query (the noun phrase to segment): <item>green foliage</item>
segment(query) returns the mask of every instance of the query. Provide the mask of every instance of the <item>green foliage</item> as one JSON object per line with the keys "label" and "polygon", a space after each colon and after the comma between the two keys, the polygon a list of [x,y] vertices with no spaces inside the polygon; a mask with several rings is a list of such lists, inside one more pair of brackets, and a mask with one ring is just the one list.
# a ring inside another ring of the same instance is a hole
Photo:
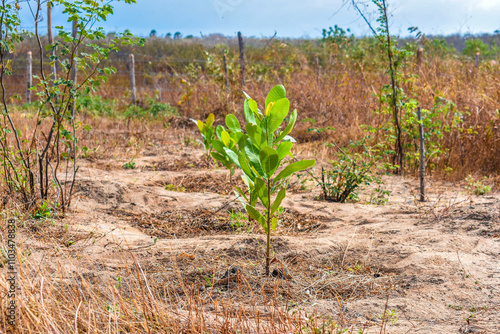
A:
{"label": "green foliage", "polygon": [[247,231],[249,231],[249,227],[248,224],[249,222],[247,218],[244,214],[243,212],[236,212],[232,211],[230,214],[230,223],[232,227],[234,232],[236,232],[240,231],[243,227],[246,227]]}
{"label": "green foliage", "polygon": [[456,54],[456,50],[453,45],[448,45],[447,40],[443,39],[436,38],[426,42],[426,50],[429,54],[443,58],[445,58],[450,55]]}
{"label": "green foliage", "polygon": [[155,99],[151,98],[147,98],[145,101],[144,106],[134,105],[130,105],[122,115],[126,118],[154,119],[158,119],[162,117],[178,116],[179,114],[177,108],[173,107],[168,104],[166,104],[159,102]]}
{"label": "green foliage", "polygon": [[173,184],[168,184],[165,186],[165,190],[179,192],[184,192],[186,191],[185,187],[180,187]]}
{"label": "green foliage", "polygon": [[212,142],[215,137],[215,129],[213,125],[215,118],[214,114],[210,113],[205,123],[200,120],[190,119],[197,125],[203,139],[203,141],[199,141],[203,146],[205,150],[207,157],[210,157],[212,149]]}
{"label": "green foliage", "polygon": [[329,48],[333,51],[339,52],[339,51],[343,52],[347,52],[352,46],[355,40],[354,35],[348,37],[347,34],[351,31],[348,28],[347,31],[336,25],[335,24],[334,28],[330,27],[327,31],[327,29],[322,29],[322,37],[321,42],[324,47]]}
{"label": "green foliage", "polygon": [[[311,167],[315,164],[315,160],[302,160],[286,164],[284,159],[288,156],[293,157],[291,149],[295,140],[288,135],[292,130],[297,118],[297,113],[295,109],[289,117],[290,102],[286,97],[286,90],[281,84],[273,87],[267,96],[263,112],[258,107],[257,103],[247,95],[244,105],[244,113],[246,124],[243,128],[236,117],[231,114],[226,116],[226,128],[219,124],[216,130],[217,139],[212,140],[212,146],[214,150],[211,154],[213,158],[221,162],[229,169],[238,168],[243,172],[242,178],[247,187],[246,192],[235,186],[235,194],[239,196],[245,209],[249,216],[260,224],[267,236],[266,253],[266,275],[269,275],[269,270],[271,259],[271,233],[277,230],[279,223],[277,214],[286,195],[286,190],[291,175]],[[288,124],[281,130],[285,118],[289,119]],[[261,210],[257,206],[259,201],[265,209]]]}
{"label": "green foliage", "polygon": [[86,94],[78,97],[77,104],[77,108],[81,111],[98,117],[105,116],[116,116],[116,111],[118,110],[118,106],[116,104],[116,100],[102,98],[101,96],[90,94]]}
{"label": "green foliage", "polygon": [[[389,29],[390,26],[387,5],[385,0],[372,0],[378,14],[377,21],[379,25],[375,29],[370,26],[376,37],[380,48],[384,54],[386,71],[390,78],[390,84],[384,85],[378,97],[380,102],[381,108],[379,112],[392,115],[392,119],[384,124],[386,128],[386,134],[391,137],[387,142],[392,142],[394,146],[394,150],[385,149],[385,154],[392,154],[392,169],[399,173],[402,172],[404,160],[403,135],[403,131],[401,125],[401,119],[405,112],[404,107],[406,102],[406,98],[402,83],[410,80],[403,70],[406,64],[405,60],[409,59],[413,54],[415,48],[413,44],[408,44],[403,48],[398,47],[397,38],[391,35]],[[414,32],[419,29],[411,27],[409,31]]]}
{"label": "green foliage", "polygon": [[485,181],[488,181],[488,177],[483,177],[483,178],[479,180],[475,179],[472,175],[468,175],[465,180],[467,184],[465,188],[467,191],[476,195],[481,196],[491,192],[492,189],[490,185],[485,184]]}
{"label": "green foliage", "polygon": [[136,167],[136,165],[132,158],[132,160],[130,161],[125,163],[123,166],[125,169],[135,169]]}
{"label": "green foliage", "polygon": [[473,39],[467,39],[465,42],[465,46],[462,52],[462,54],[472,57],[473,57],[478,53],[479,53],[484,56],[489,56],[490,52],[490,46],[479,39]]}
{"label": "green foliage", "polygon": [[[336,159],[330,161],[332,168],[327,170],[322,170],[322,174],[320,184],[323,194],[323,199],[330,201],[344,203],[347,199],[355,201],[359,200],[359,191],[365,186],[367,186],[374,182],[381,184],[380,178],[375,175],[373,170],[379,157],[374,156],[373,152],[365,145],[365,140],[358,142],[351,141],[348,147],[343,149],[339,147],[339,151],[334,155]],[[361,153],[355,152],[361,150]]]}
{"label": "green foliage", "polygon": [[[419,145],[419,127],[420,123],[417,118],[418,96],[414,88],[419,77],[412,72],[404,69],[413,57],[416,47],[416,43],[408,43],[403,47],[399,47],[394,36],[390,35],[386,2],[381,0],[371,0],[378,12],[378,21],[379,25],[374,32],[385,59],[385,66],[391,82],[383,86],[380,92],[377,96],[380,103],[380,108],[374,112],[378,115],[388,115],[379,126],[373,126],[361,125],[369,133],[374,140],[369,144],[377,150],[376,155],[386,158],[385,165],[387,170],[401,172],[403,168],[418,169],[419,161],[418,149]],[[447,134],[456,136],[459,141],[463,133],[476,134],[475,129],[463,127],[463,118],[468,114],[457,109],[455,104],[447,100],[437,91],[434,104],[430,110],[422,109],[422,122],[424,129],[426,152],[426,162],[430,169],[434,169],[440,163],[448,170],[449,149],[445,148],[445,142]],[[445,40],[438,39],[426,40],[417,28],[409,28],[410,32],[417,33],[417,39],[422,39],[431,54],[442,56],[455,53],[455,49],[447,44]]]}
{"label": "green foliage", "polygon": [[235,56],[230,53],[227,45],[222,44],[214,46],[214,51],[210,52],[208,51],[204,51],[205,58],[206,60],[205,67],[206,74],[211,76],[215,82],[219,85],[221,91],[224,91],[225,81],[225,77],[223,59],[223,54],[226,58],[226,63],[228,74],[228,80],[231,86],[232,85],[236,84],[238,78],[237,71],[238,70],[236,64],[237,64]]}
{"label": "green foliage", "polygon": [[[434,100],[434,104],[430,110],[426,109],[421,109],[422,115],[422,123],[424,128],[425,152],[427,167],[434,170],[438,164],[446,161],[449,155],[449,149],[444,147],[444,139],[453,133],[460,138],[463,134],[472,135],[476,133],[473,128],[465,128],[463,125],[463,118],[470,113],[459,111],[454,103],[438,95]],[[410,98],[400,104],[401,115],[400,124],[402,131],[401,136],[401,140],[404,151],[404,160],[407,167],[417,170],[419,166],[419,123],[417,115],[418,102],[414,99]],[[377,155],[384,156],[394,154],[393,148],[396,141],[396,133],[392,120],[388,120],[377,127],[362,125],[363,130],[371,134],[379,134],[377,142],[373,141],[370,144],[377,149]],[[375,113],[391,113],[390,107],[381,110]],[[399,97],[407,97],[402,90]],[[390,164],[386,164],[387,168],[391,168]],[[385,97],[382,101],[389,98]]]}
{"label": "green foliage", "polygon": [[[33,4],[31,10],[35,28],[33,33],[22,30],[21,26],[31,26],[32,23],[20,21],[18,0],[1,7],[0,29],[2,36],[0,43],[0,78],[3,87],[6,83],[6,77],[12,74],[12,57],[7,55],[15,54],[26,36],[35,36],[38,49],[33,53],[41,56],[33,61],[38,69],[34,77],[36,84],[29,89],[38,97],[32,105],[37,108],[34,123],[38,125],[28,134],[23,135],[11,117],[7,101],[15,96],[5,96],[1,115],[4,124],[10,125],[0,135],[2,162],[2,170],[10,193],[18,193],[27,211],[34,205],[44,205],[54,196],[53,207],[65,210],[70,204],[75,181],[77,152],[82,150],[78,145],[76,134],[77,125],[75,104],[81,97],[97,91],[110,75],[116,73],[116,68],[104,65],[111,53],[119,51],[119,46],[128,45],[141,45],[144,40],[135,38],[127,31],[107,40],[103,28],[98,25],[114,13],[111,4],[85,0],[74,1],[52,0],[51,5],[66,16],[68,22],[76,22],[76,32],[75,36],[61,26],[55,26],[57,37],[52,44],[45,44],[40,37],[40,28],[41,14],[44,10],[45,2],[39,0]],[[57,176],[61,170],[73,171],[73,177],[62,182]],[[78,73],[78,82],[73,81],[72,72]],[[51,71],[54,67],[58,68],[57,76]],[[125,0],[124,3],[134,3],[136,0]],[[50,170],[49,166],[54,166],[56,170]],[[40,126],[43,122],[47,126]],[[49,191],[51,187],[56,191]]]}
{"label": "green foliage", "polygon": [[391,328],[399,319],[398,316],[398,312],[394,309],[386,309],[384,312],[384,314],[378,315],[376,316],[381,319],[383,323],[390,323]]}
{"label": "green foliage", "polygon": [[44,201],[38,208],[31,218],[36,219],[43,219],[50,218],[54,215],[53,210],[51,204],[50,206],[48,201]]}

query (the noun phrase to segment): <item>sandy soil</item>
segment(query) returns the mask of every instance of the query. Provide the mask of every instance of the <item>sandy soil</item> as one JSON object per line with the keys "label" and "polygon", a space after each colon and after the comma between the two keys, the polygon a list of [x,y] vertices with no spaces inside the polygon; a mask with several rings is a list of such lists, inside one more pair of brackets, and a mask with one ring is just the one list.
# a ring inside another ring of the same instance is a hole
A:
{"label": "sandy soil", "polygon": [[[385,177],[386,186],[392,193],[386,205],[353,203],[341,204],[314,200],[319,191],[310,185],[304,190],[292,192],[284,202],[289,214],[289,225],[275,241],[276,258],[289,270],[294,299],[291,308],[303,309],[336,319],[342,319],[353,328],[367,322],[379,323],[384,310],[393,310],[397,319],[392,326],[387,326],[387,333],[500,333],[500,198],[498,194],[468,197],[459,184],[429,184],[429,202],[421,204],[415,200],[417,182],[411,178]],[[167,148],[148,148],[136,161],[136,170],[122,168],[127,159],[82,161],[73,212],[67,220],[73,231],[93,231],[102,236],[95,244],[82,247],[82,251],[109,270],[119,265],[114,254],[117,246],[131,248],[146,268],[156,262],[169,266],[168,259],[177,258],[186,277],[193,277],[193,284],[200,284],[202,293],[210,293],[203,286],[203,280],[196,275],[200,261],[204,261],[213,273],[213,279],[222,277],[228,266],[236,265],[245,269],[244,276],[260,275],[263,270],[258,242],[264,241],[257,227],[236,229],[230,225],[227,211],[242,211],[228,187],[229,177],[226,170],[207,167],[201,158],[202,150],[171,145]],[[84,241],[78,241],[71,247],[77,247]],[[175,226],[176,219],[184,225]]]}

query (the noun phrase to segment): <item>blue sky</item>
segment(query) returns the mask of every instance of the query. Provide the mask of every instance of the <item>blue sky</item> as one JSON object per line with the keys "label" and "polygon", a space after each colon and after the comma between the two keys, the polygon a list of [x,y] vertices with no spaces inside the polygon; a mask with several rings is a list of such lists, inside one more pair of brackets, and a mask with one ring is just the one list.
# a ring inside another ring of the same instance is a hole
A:
{"label": "blue sky", "polygon": [[[322,29],[336,24],[345,29],[349,28],[358,36],[370,34],[367,26],[352,7],[349,0],[345,5],[343,0],[163,0],[137,0],[136,4],[128,5],[122,2],[114,2],[115,15],[102,24],[106,31],[121,31],[128,29],[138,35],[147,36],[153,28],[161,36],[169,33],[181,32],[183,36],[190,35],[198,36],[213,33],[221,33],[228,36],[233,36],[240,30],[245,36],[266,37],[272,36],[276,30],[278,37],[320,37]],[[500,28],[500,0],[388,0],[392,14],[392,34],[406,35],[408,27],[415,26],[428,35],[462,33],[492,33]],[[54,24],[62,24],[64,19],[61,13],[54,11],[53,16]],[[20,3],[25,8],[26,4]]]}

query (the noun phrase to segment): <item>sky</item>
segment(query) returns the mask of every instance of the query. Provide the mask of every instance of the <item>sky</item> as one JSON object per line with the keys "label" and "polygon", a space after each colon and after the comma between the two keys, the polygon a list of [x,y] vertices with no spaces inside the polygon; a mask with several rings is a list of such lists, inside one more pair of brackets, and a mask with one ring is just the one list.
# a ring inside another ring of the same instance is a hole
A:
{"label": "sky", "polygon": [[[322,29],[337,25],[345,29],[349,28],[357,36],[371,35],[367,25],[351,5],[349,0],[137,0],[137,4],[126,4],[122,1],[113,3],[115,14],[100,25],[108,32],[122,32],[126,29],[139,36],[148,36],[152,29],[157,31],[158,36],[164,36],[168,33],[180,32],[183,36],[192,35],[196,37],[213,33],[220,33],[227,36],[235,36],[239,30],[245,36],[270,37],[276,32],[278,37],[298,38],[303,37],[315,38],[321,36]],[[435,35],[493,33],[500,28],[500,0],[387,0],[391,14],[391,33],[400,36],[408,36],[408,27],[417,27],[426,35]],[[54,25],[64,24],[64,17],[60,12],[54,11],[53,16]],[[28,18],[26,4],[21,3],[23,7],[22,11],[24,20]],[[373,7],[367,7],[365,12],[373,14]],[[372,14],[373,24],[376,18]],[[28,23],[25,28],[31,28]]]}

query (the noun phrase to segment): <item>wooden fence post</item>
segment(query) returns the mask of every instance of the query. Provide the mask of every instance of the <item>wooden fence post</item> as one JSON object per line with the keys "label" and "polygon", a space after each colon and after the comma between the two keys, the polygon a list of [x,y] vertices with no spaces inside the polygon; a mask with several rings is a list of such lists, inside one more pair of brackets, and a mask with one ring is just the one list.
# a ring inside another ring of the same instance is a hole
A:
{"label": "wooden fence post", "polygon": [[225,84],[227,92],[228,94],[230,91],[230,87],[228,75],[227,63],[226,56],[227,55],[223,54],[223,62],[224,70],[225,80]]}
{"label": "wooden fence post", "polygon": [[30,88],[32,87],[32,53],[33,52],[29,51],[27,53],[27,84],[26,101],[27,103],[31,103],[31,92]]}
{"label": "wooden fence post", "polygon": [[425,201],[425,151],[424,134],[424,130],[422,120],[421,107],[418,107],[417,113],[418,113],[419,128],[420,146],[420,197],[420,201],[423,202]]}
{"label": "wooden fence post", "polygon": [[480,59],[480,52],[478,52],[475,54],[474,65],[475,63],[475,68],[478,68],[479,67]]}
{"label": "wooden fence post", "polygon": [[423,54],[424,50],[423,48],[419,48],[417,51],[417,71],[420,71],[423,61]]}
{"label": "wooden fence post", "polygon": [[240,62],[241,80],[241,84],[243,88],[245,84],[245,70],[244,43],[241,32],[238,32],[238,39],[240,55]]}
{"label": "wooden fence post", "polygon": [[[53,44],[52,23],[52,15],[51,13],[52,5],[51,1],[47,1],[47,14],[48,34],[48,42],[49,44]],[[52,68],[54,82],[57,78],[56,63],[55,61],[54,64]],[[54,58],[55,54],[55,50],[53,49],[52,49],[51,54]]]}
{"label": "wooden fence post", "polygon": [[[73,59],[73,63],[71,69],[70,78],[73,83],[73,89],[77,89],[77,62],[75,58],[76,58],[77,54],[77,50],[75,48],[75,53]],[[73,21],[72,26],[72,37],[76,39],[77,37],[77,21]],[[74,120],[75,118],[75,111],[76,103],[75,96],[76,98],[75,94],[73,97],[72,110],[72,116]]]}
{"label": "wooden fence post", "polygon": [[130,73],[131,93],[131,101],[133,105],[136,105],[136,92],[135,73],[135,62],[134,55],[130,53],[129,58]]}

